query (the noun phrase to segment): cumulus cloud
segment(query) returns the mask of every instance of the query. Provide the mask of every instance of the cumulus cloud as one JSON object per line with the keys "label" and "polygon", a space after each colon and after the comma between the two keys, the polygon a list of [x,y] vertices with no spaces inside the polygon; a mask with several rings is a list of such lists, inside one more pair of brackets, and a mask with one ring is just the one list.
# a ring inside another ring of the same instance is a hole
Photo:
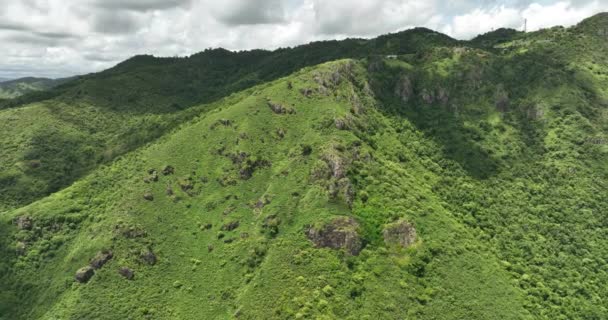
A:
{"label": "cumulus cloud", "polygon": [[454,37],[462,39],[468,39],[482,33],[503,27],[518,29],[522,31],[527,21],[527,31],[535,31],[539,29],[558,25],[567,26],[571,26],[592,15],[604,11],[608,11],[608,2],[599,0],[591,1],[568,1],[562,0],[542,5],[536,2],[522,5],[528,1],[515,1],[512,7],[503,5],[492,7],[479,8],[467,13],[461,15],[457,15],[451,18],[442,29],[442,31]]}
{"label": "cumulus cloud", "polygon": [[234,50],[260,48],[270,49],[306,43],[311,41],[350,37],[368,37],[418,26],[428,27],[463,40],[500,27],[522,28],[524,19],[528,19],[528,31],[559,24],[568,26],[596,13],[608,10],[608,0],[374,0],[224,0],[220,2],[216,0],[0,0],[0,40],[4,47],[0,54],[0,77],[43,76],[58,77],[97,71],[111,66],[135,54],[151,54],[164,56],[189,55],[210,47],[223,47]]}
{"label": "cumulus cloud", "polygon": [[438,2],[434,0],[411,0],[407,1],[391,0],[368,1],[364,0],[336,1],[314,0],[314,7],[317,30],[323,35],[362,35],[366,36],[395,31],[405,28],[435,22],[434,16],[438,14]]}
{"label": "cumulus cloud", "polygon": [[127,10],[145,12],[156,10],[164,10],[179,7],[188,7],[192,2],[192,0],[93,0],[88,2],[92,4],[92,5],[99,8],[117,10]]}
{"label": "cumulus cloud", "polygon": [[127,34],[133,32],[137,30],[140,24],[136,15],[132,13],[128,12],[117,12],[105,11],[95,16],[93,24],[92,29],[97,32],[111,34]]}
{"label": "cumulus cloud", "polygon": [[264,24],[281,23],[285,21],[286,17],[282,0],[252,0],[248,1],[234,0],[225,0],[221,2],[212,2],[211,7],[212,13],[215,13],[218,20],[228,25],[251,25]]}

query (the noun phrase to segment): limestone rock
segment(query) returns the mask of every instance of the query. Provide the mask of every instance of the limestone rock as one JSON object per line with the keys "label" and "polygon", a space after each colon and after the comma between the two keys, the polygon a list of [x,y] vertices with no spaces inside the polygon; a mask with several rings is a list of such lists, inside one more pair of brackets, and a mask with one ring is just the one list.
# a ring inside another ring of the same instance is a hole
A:
{"label": "limestone rock", "polygon": [[306,230],[306,234],[309,240],[313,242],[317,248],[345,249],[350,255],[358,255],[364,245],[357,231],[359,225],[353,218],[347,217],[337,217],[320,228],[310,227]]}
{"label": "limestone rock", "polygon": [[400,246],[405,248],[411,246],[416,240],[416,230],[413,225],[404,220],[400,220],[396,222],[386,225],[383,231],[384,242],[388,245],[392,245],[396,244]]}
{"label": "limestone rock", "polygon": [[90,261],[90,266],[94,268],[95,269],[100,269],[104,265],[110,260],[113,258],[113,253],[110,251],[105,250],[97,253],[95,257]]}
{"label": "limestone rock", "polygon": [[133,280],[135,275],[133,270],[129,268],[125,267],[123,267],[119,269],[118,273],[126,279],[129,280]]}
{"label": "limestone rock", "polygon": [[90,266],[86,266],[78,270],[75,275],[75,280],[80,283],[85,283],[89,281],[94,274],[94,268]]}

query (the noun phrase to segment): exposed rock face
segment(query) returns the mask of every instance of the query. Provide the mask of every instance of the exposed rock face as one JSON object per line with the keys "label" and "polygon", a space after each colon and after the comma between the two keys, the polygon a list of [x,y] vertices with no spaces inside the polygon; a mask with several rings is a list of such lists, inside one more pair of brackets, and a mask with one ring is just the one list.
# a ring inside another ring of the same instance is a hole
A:
{"label": "exposed rock face", "polygon": [[125,267],[123,267],[119,269],[118,273],[122,276],[128,280],[133,280],[134,278],[134,272],[132,269]]}
{"label": "exposed rock face", "polygon": [[16,218],[14,222],[20,230],[31,230],[33,226],[33,221],[31,217],[27,216],[22,216],[17,218]]}
{"label": "exposed rock face", "polygon": [[359,225],[353,218],[347,217],[337,217],[319,229],[311,227],[306,230],[307,237],[319,248],[345,249],[350,255],[358,255],[363,247],[362,241],[357,231]]}
{"label": "exposed rock face", "polygon": [[322,163],[320,162],[314,167],[310,174],[311,180],[318,183],[325,188],[330,198],[343,200],[349,207],[352,206],[355,196],[355,190],[353,185],[347,175],[347,174],[354,158],[359,160],[360,156],[356,150],[348,153],[342,147],[338,145],[327,151],[321,157]]}
{"label": "exposed rock face", "polygon": [[75,280],[80,283],[85,283],[89,281],[94,274],[94,268],[90,266],[86,266],[78,270],[75,275]]}
{"label": "exposed rock face", "polygon": [[333,153],[329,153],[324,155],[323,159],[327,164],[330,168],[332,177],[338,179],[344,178],[346,175],[347,167],[348,163],[347,163],[346,159],[337,154]]}
{"label": "exposed rock face", "polygon": [[411,224],[404,220],[400,220],[394,223],[386,225],[383,231],[384,240],[387,245],[391,245],[396,244],[404,248],[408,247],[413,244],[416,240],[416,230]]}
{"label": "exposed rock face", "polygon": [[411,80],[406,76],[404,75],[398,80],[395,86],[395,95],[399,97],[405,104],[409,101],[413,94],[413,88]]}
{"label": "exposed rock face", "polygon": [[113,258],[113,253],[110,251],[103,250],[105,251],[98,252],[94,258],[90,261],[90,266],[94,268],[95,269],[100,269],[104,265],[110,260]]}

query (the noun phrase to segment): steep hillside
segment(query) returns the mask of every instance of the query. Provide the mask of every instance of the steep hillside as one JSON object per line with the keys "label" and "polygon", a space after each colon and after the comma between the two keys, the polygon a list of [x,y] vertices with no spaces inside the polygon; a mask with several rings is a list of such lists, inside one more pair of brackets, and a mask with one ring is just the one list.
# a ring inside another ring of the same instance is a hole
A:
{"label": "steep hillside", "polygon": [[411,53],[428,48],[456,44],[455,40],[427,29],[414,29],[369,40],[353,40],[317,42],[293,48],[270,51],[259,50],[239,52],[232,52],[222,49],[208,50],[187,58],[157,58],[150,56],[137,56],[103,72],[79,77],[49,90],[31,93],[17,98],[0,102],[0,142],[3,161],[0,165],[0,211],[24,205],[67,186],[97,166],[153,140],[201,111],[193,107],[202,103],[211,104],[238,91],[288,75],[304,67],[346,57],[360,57],[387,52]]}
{"label": "steep hillside", "polygon": [[[131,74],[142,74],[156,60],[155,70],[172,70],[181,62],[144,57],[135,58],[107,71],[65,86],[54,99],[2,110],[0,116],[20,124],[2,128],[11,131],[13,147],[5,154],[26,173],[38,166],[36,158],[20,154],[20,142],[48,154],[61,153],[68,159],[56,163],[87,163],[91,157],[50,148],[59,145],[73,145],[96,154],[96,143],[80,145],[74,141],[122,141],[114,136],[130,137],[144,122],[154,128],[165,126],[103,161],[89,165],[71,186],[23,207],[15,203],[0,218],[0,319],[405,319],[608,319],[608,202],[608,117],[607,40],[601,30],[608,27],[607,15],[598,15],[572,28],[554,28],[527,34],[509,32],[491,33],[469,43],[419,44],[379,41],[382,50],[394,45],[402,49],[394,56],[384,51],[367,52],[358,57],[319,64],[285,75],[278,72],[245,84],[218,86],[217,101],[212,94],[186,98],[177,89],[167,88],[165,100],[152,104],[156,93],[139,92],[131,101],[117,93],[113,106],[108,89],[92,86],[103,77],[125,84]],[[42,110],[48,111],[35,139],[26,128]],[[32,143],[43,137],[53,137],[46,128],[59,128],[63,140]],[[264,61],[267,52],[236,53]],[[82,119],[98,119],[88,129],[82,126]],[[163,109],[169,101],[180,101],[175,110]],[[420,29],[426,40],[440,35]],[[355,39],[340,44],[362,45]],[[77,88],[87,88],[77,100]],[[209,50],[200,58],[221,52]],[[36,185],[25,180],[23,187]]]}
{"label": "steep hillside", "polygon": [[[16,212],[19,222],[31,221],[31,230],[23,229],[12,238],[12,246],[23,247],[24,254],[14,262],[24,269],[7,275],[3,288],[15,288],[18,294],[4,293],[38,303],[20,316],[50,318],[116,318],[127,313],[134,318],[222,318],[237,314],[244,318],[289,318],[324,314],[336,318],[381,315],[388,317],[415,315],[431,318],[451,318],[455,315],[483,318],[498,314],[515,319],[526,313],[522,291],[510,285],[509,276],[487,246],[476,241],[474,233],[466,229],[440,204],[440,198],[431,191],[439,178],[412,149],[401,156],[411,158],[407,165],[392,157],[401,143],[390,118],[378,112],[366,81],[364,66],[351,60],[324,65],[239,95],[222,107],[194,121],[156,143],[113,164],[60,193]],[[74,272],[102,249],[112,250],[113,258],[85,285],[73,283]],[[412,127],[406,130],[431,150],[437,147]],[[136,273],[132,282],[127,280],[116,271],[125,266]],[[38,272],[53,274],[48,283],[34,285]],[[476,307],[468,311],[456,308],[474,299]],[[314,248],[314,244],[343,249],[347,252]],[[382,230],[394,232],[385,246]],[[479,247],[466,249],[466,242],[477,243]],[[110,309],[102,301],[113,301]],[[433,262],[437,256],[445,263]]]}

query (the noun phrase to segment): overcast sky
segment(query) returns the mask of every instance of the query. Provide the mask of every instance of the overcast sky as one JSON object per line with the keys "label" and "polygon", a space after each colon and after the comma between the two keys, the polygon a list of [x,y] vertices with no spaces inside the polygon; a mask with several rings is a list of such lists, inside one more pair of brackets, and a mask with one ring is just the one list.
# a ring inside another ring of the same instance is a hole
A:
{"label": "overcast sky", "polygon": [[110,67],[118,62],[136,54],[153,54],[159,56],[184,56],[212,47],[222,47],[234,50],[260,48],[271,49],[302,44],[317,40],[351,37],[369,37],[419,26],[427,27],[460,39],[466,39],[499,27],[523,28],[524,19],[528,19],[528,30],[557,25],[570,26],[591,15],[608,10],[608,0],[445,0],[167,0],[0,0],[0,78],[13,78],[25,76],[61,77],[97,71]]}

